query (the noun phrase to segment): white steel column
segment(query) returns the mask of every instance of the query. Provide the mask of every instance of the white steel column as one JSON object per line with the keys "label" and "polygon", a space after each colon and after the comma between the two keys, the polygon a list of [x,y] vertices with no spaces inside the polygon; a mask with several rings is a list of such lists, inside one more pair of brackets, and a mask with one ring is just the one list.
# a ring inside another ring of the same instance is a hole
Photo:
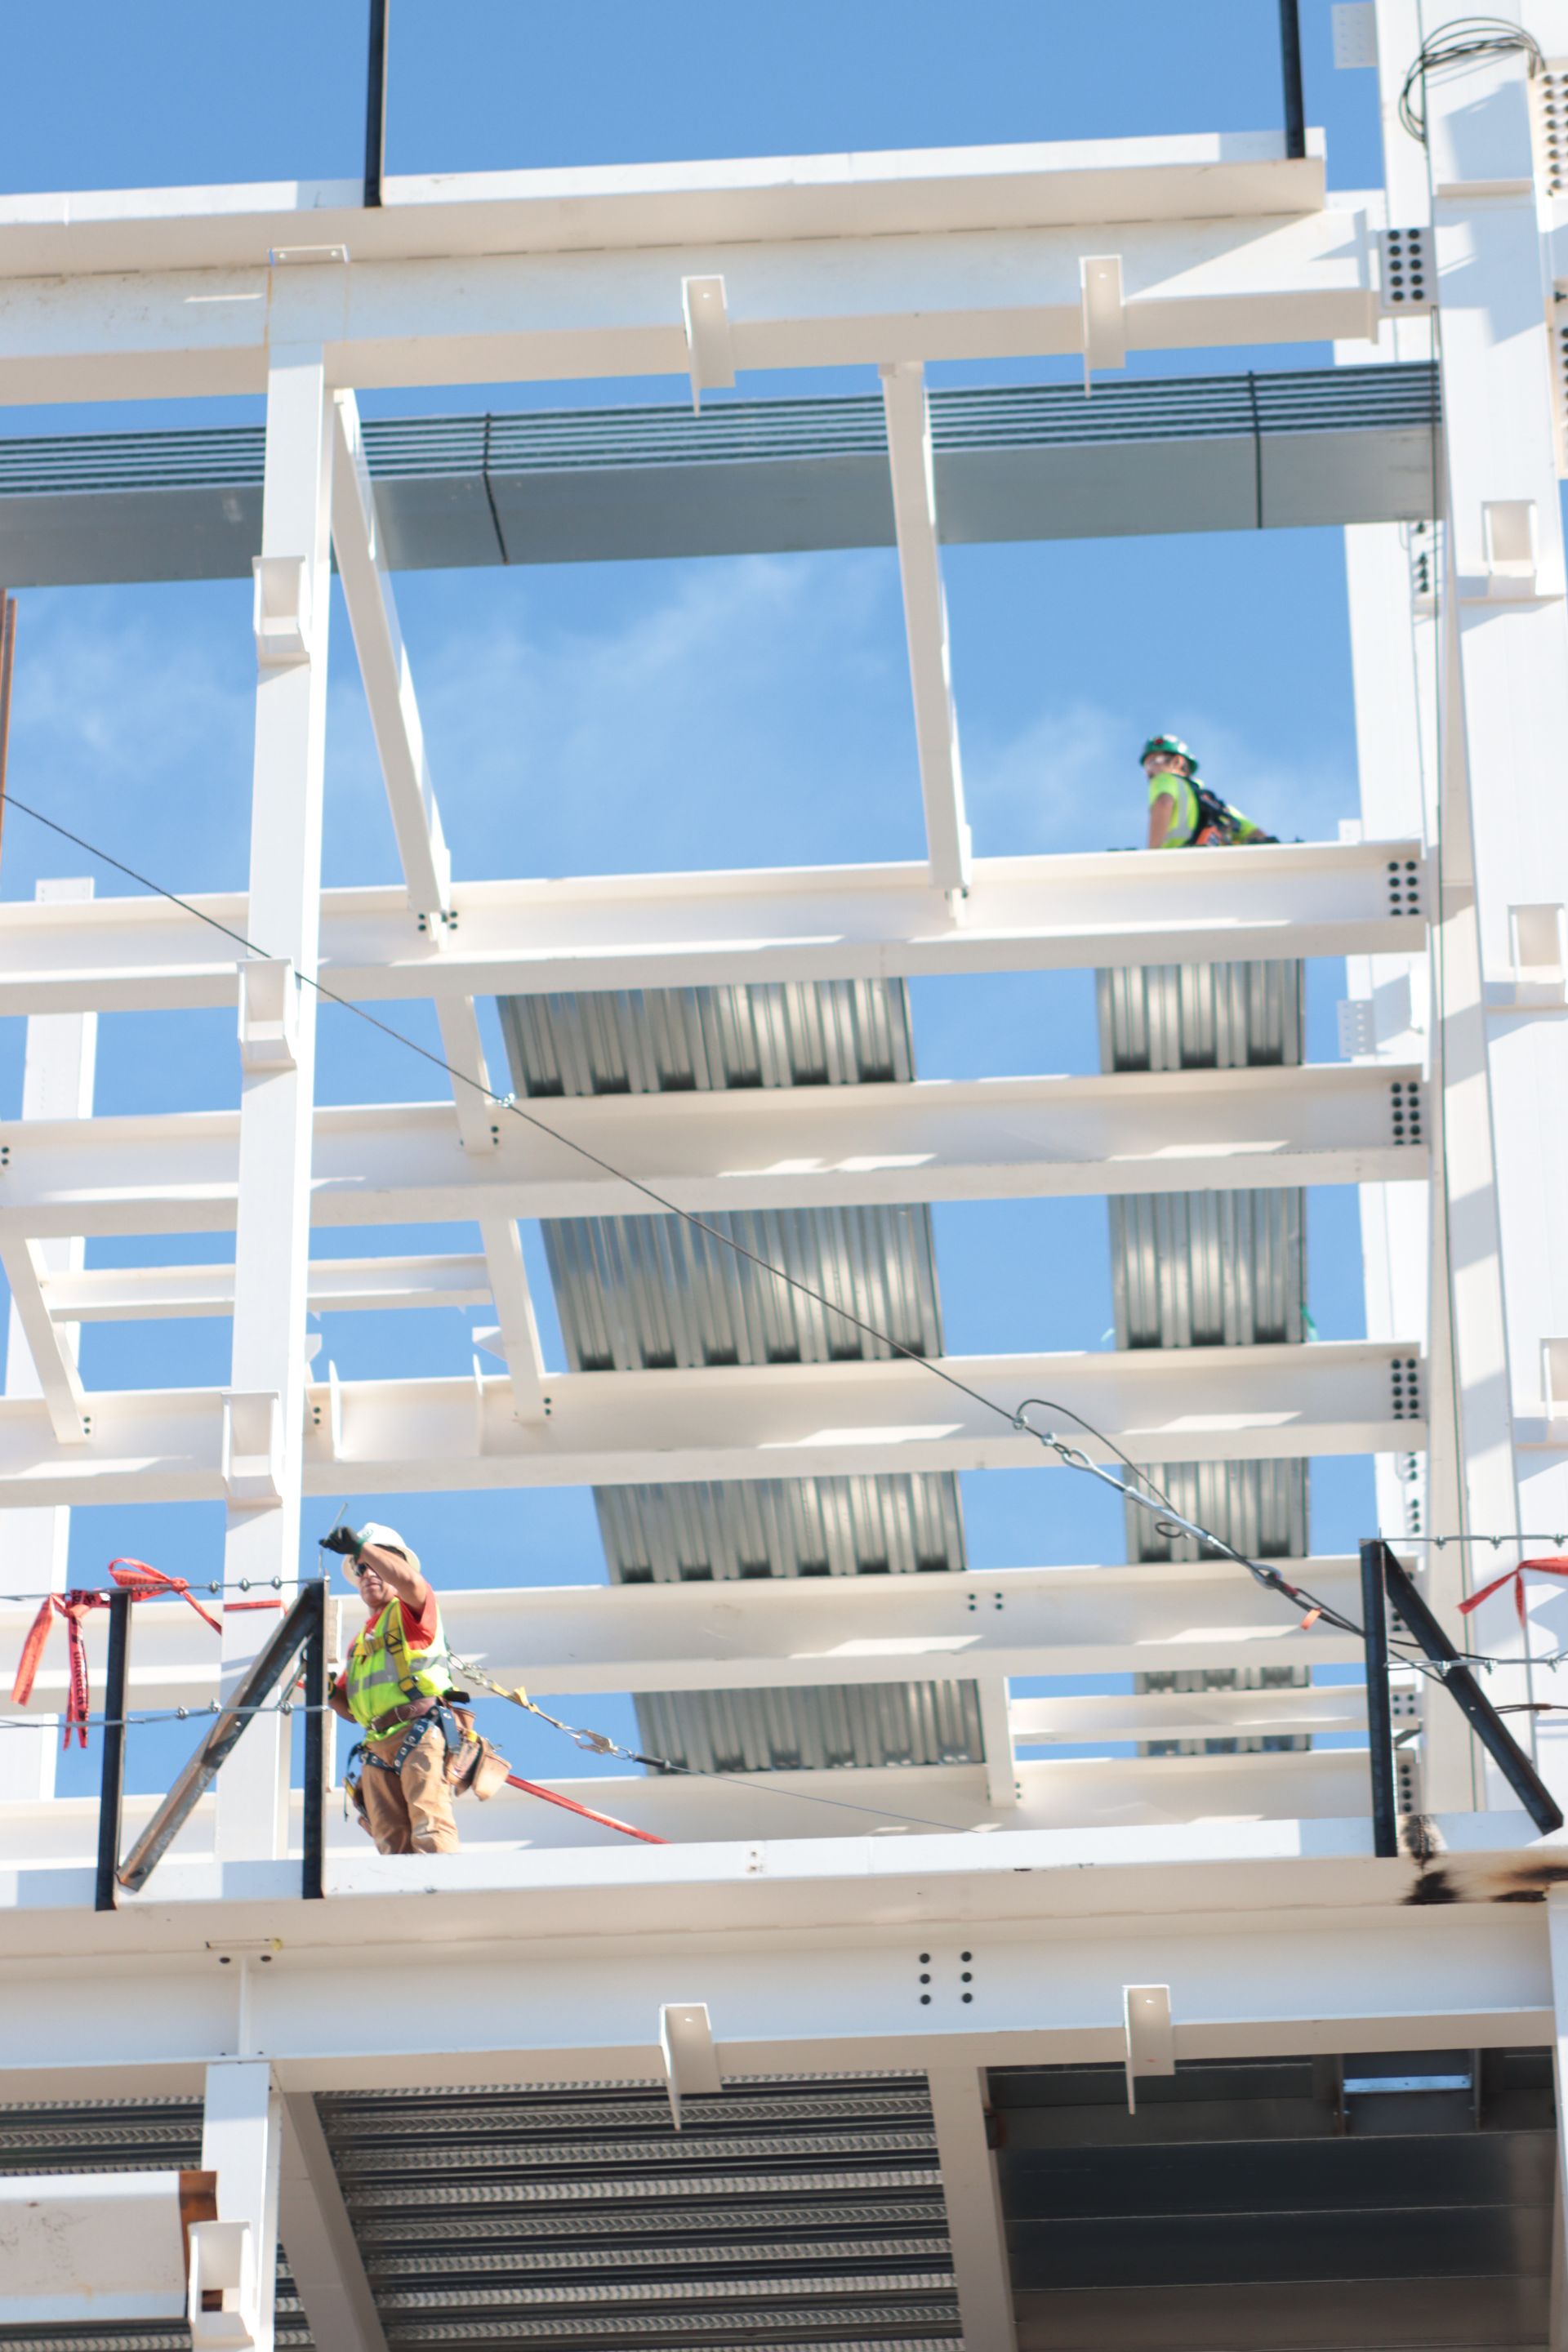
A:
{"label": "white steel column", "polygon": [[[1440,313],[1440,352],[1448,485],[1441,927],[1436,941],[1444,1055],[1443,1138],[1460,1495],[1470,1531],[1488,1536],[1568,1524],[1568,1433],[1552,1382],[1568,1389],[1568,1248],[1562,1233],[1560,1171],[1568,1150],[1568,1027],[1563,1013],[1568,961],[1568,802],[1558,782],[1568,720],[1568,646],[1562,530],[1550,395],[1552,354],[1525,59],[1514,52],[1427,78],[1426,89]],[[1468,1625],[1474,1646],[1508,1655],[1521,1647],[1511,1608],[1490,1605]],[[1495,1677],[1494,1696],[1521,1700],[1530,1687],[1523,1674]],[[1542,1764],[1562,1749],[1560,1734],[1538,1731]]]}
{"label": "white steel column", "polygon": [[932,881],[952,895],[968,889],[972,838],[965,817],[956,721],[952,701],[946,612],[941,575],[930,421],[921,363],[908,360],[881,366],[881,380],[929,856]]}
{"label": "white steel column", "polygon": [[254,2252],[258,2326],[253,2352],[272,2352],[279,2223],[280,2154],[280,2105],[268,2062],[258,2057],[214,2062],[205,2068],[202,2167],[217,2174],[218,2221],[248,2223]]}
{"label": "white steel column", "polygon": [[986,2138],[984,2071],[970,2066],[932,2067],[928,2077],[965,2352],[1014,2352],[1016,2335],[1010,2277],[995,2161]]}
{"label": "white steel column", "polygon": [[[23,1120],[87,1120],[91,1117],[98,1015],[89,1013],[31,1016],[26,1026],[21,1114]],[[69,1528],[68,1506],[17,1511],[6,1528],[5,1559],[7,1589],[30,1594],[62,1589],[66,1580]],[[49,1717],[0,1738],[0,1801],[51,1797],[55,1791],[58,1718]],[[9,1314],[5,1382],[6,1397],[38,1397],[44,1393],[14,1297]],[[57,1238],[35,1244],[49,1274],[79,1272],[84,1265],[85,1243],[81,1238]],[[44,904],[91,898],[94,884],[87,879],[39,880],[34,897]],[[74,1366],[79,1326],[56,1326],[56,1342]]]}
{"label": "white steel column", "polygon": [[[298,1575],[304,1410],[309,1194],[317,1008],[314,992],[295,977],[314,975],[318,949],[329,597],[329,507],[332,446],[321,348],[274,345],[269,367],[262,547],[257,589],[258,673],[250,860],[249,936],[268,957],[284,960],[276,1003],[256,1007],[272,1014],[247,1046],[244,1034],[231,1398],[226,1406],[226,1579],[292,1582]],[[223,1861],[270,1858],[287,1850],[288,1723],[278,1713],[257,1717],[218,1780],[217,1851]],[[225,1616],[223,1644],[226,1695],[274,1626],[265,1612]]]}

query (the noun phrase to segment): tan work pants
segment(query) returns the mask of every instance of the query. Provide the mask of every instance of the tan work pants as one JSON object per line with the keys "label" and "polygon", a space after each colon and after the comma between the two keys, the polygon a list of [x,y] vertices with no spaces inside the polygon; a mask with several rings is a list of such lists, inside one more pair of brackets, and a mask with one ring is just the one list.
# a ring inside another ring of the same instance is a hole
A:
{"label": "tan work pants", "polygon": [[[405,1759],[399,1775],[364,1760],[360,1782],[369,1829],[379,1852],[385,1854],[450,1853],[459,1850],[460,1841],[452,1812],[452,1793],[445,1779],[447,1747],[438,1726],[433,1725]],[[401,1729],[386,1738],[366,1741],[366,1753],[391,1766],[405,1735]]]}

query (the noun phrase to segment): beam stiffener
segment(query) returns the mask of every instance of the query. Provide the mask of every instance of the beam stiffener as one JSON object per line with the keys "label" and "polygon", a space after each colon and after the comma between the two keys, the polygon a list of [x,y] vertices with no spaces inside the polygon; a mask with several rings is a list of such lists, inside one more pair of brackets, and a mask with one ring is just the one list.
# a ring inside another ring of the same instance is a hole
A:
{"label": "beam stiffener", "polygon": [[[33,1015],[26,1024],[20,1126],[63,1123],[68,1133],[85,1134],[92,1112],[98,1016],[90,1013]],[[68,1509],[56,1507],[17,1513],[6,1551],[7,1570],[19,1590],[38,1593],[63,1589],[66,1579],[69,1528]],[[56,1780],[58,1743],[56,1720],[51,1718],[28,1731],[13,1733],[0,1742],[0,1800],[52,1796]],[[38,1397],[44,1393],[15,1292],[8,1317],[5,1387],[6,1397]],[[69,1226],[26,1252],[26,1279],[37,1266],[45,1277],[79,1274],[85,1261],[85,1240]],[[94,895],[91,878],[37,881],[34,899],[44,905],[79,903]],[[74,1381],[78,1333],[68,1320],[57,1338]]]}
{"label": "beam stiffener", "polygon": [[280,2227],[285,2256],[302,2304],[315,2352],[387,2352],[384,2336],[313,2097],[309,2091],[285,2092],[280,2098]]}
{"label": "beam stiffener", "polygon": [[[225,1406],[226,1579],[266,1588],[276,1576],[291,1585],[298,1575],[306,1362],[307,1263],[317,999],[307,981],[317,971],[330,585],[330,508],[333,461],[331,411],[321,347],[279,341],[268,373],[263,548],[258,565],[258,615],[269,592],[279,602],[259,638],[249,894],[251,932],[270,957],[285,959],[284,1000],[292,1017],[291,1057],[281,1064],[242,1069],[230,1405]],[[219,1854],[235,1860],[273,1856],[285,1851],[289,1727],[276,1712],[253,1719],[217,1792]],[[271,1628],[267,1616],[237,1612],[223,1617],[224,1698],[247,1674]],[[292,642],[279,638],[276,616],[291,597],[298,625]],[[279,272],[277,297],[313,274]]]}
{"label": "beam stiffener", "polygon": [[984,2070],[959,2063],[930,2067],[928,2080],[965,2352],[1013,2352],[1016,2342],[1009,2268],[995,2159],[988,2143],[985,2105],[987,2087]]}
{"label": "beam stiffener", "polygon": [[971,862],[971,835],[965,816],[956,716],[952,699],[949,635],[941,568],[930,419],[922,365],[917,360],[883,362],[880,374],[928,852],[932,883],[951,895],[967,891]]}

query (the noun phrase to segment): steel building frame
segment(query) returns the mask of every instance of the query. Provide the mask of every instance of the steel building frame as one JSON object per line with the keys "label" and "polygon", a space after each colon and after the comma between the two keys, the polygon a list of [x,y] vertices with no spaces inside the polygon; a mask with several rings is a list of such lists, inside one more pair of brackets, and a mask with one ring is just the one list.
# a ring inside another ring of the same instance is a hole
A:
{"label": "steel building frame", "polygon": [[[1451,1633],[1502,1661],[1488,1688],[1503,1704],[1566,1707],[1551,1595],[1458,1604],[1568,1518],[1568,1275],[1554,1181],[1568,1087],[1568,815],[1555,774],[1568,698],[1561,481],[1568,454],[1559,291],[1568,281],[1568,0],[1522,0],[1542,67],[1515,46],[1426,76],[1424,148],[1394,117],[1423,29],[1417,0],[1350,13],[1378,56],[1387,184],[1328,194],[1321,136],[1292,154],[1278,133],[378,183],[193,190],[0,200],[0,403],[266,394],[253,607],[258,678],[248,888],[177,908],[58,882],[0,910],[0,1012],[28,1020],[23,1116],[0,1129],[0,1255],[11,1292],[0,1488],[17,1591],[60,1589],[73,1503],[223,1500],[226,1578],[294,1591],[306,1496],[901,1475],[1046,1463],[1036,1439],[903,1359],[556,1372],[541,1354],[516,1221],[645,1214],[647,1198],[572,1151],[575,1141],[696,1213],[883,1212],[942,1200],[1361,1188],[1370,1332],[1365,1340],[941,1360],[1005,1411],[1038,1390],[1092,1421],[1091,1458],[1217,1465],[1371,1454],[1387,1538],[1465,1538],[1422,1554],[1426,1599]],[[858,1772],[883,1827],[824,1810],[824,1773],[597,1780],[573,1788],[669,1842],[631,1848],[574,1817],[482,1813],[459,1857],[382,1858],[328,1822],[321,1903],[298,1901],[301,1812],[281,1716],[255,1719],[144,1893],[95,1914],[96,1809],[53,1792],[51,1671],[0,1756],[0,2107],[203,2098],[202,2166],[216,2175],[225,2341],[270,2352],[278,2241],[320,2352],[383,2352],[401,2340],[368,2282],[332,2101],[400,2087],[663,2085],[678,2123],[748,2078],[896,2076],[942,2195],[951,2284],[919,2309],[921,2341],[1012,2352],[1015,2317],[987,2111],[987,2068],[1214,2061],[1568,2044],[1568,1906],[1407,1907],[1419,1864],[1373,1852],[1356,1687],[1173,1688],[1175,1672],[1302,1663],[1298,1616],[1222,1559],[447,1596],[457,1644],[542,1695],[785,1692],[947,1680],[978,1687],[987,1762]],[[749,370],[857,364],[881,371],[870,450],[901,572],[927,856],[903,866],[465,883],[454,877],[397,608],[359,390],[666,374],[700,398]],[[1360,837],[1197,856],[975,856],[949,672],[929,363],[1079,354],[1095,385],[1130,352],[1309,343],[1440,391],[1426,499],[1354,488],[1347,541],[1363,818]],[[508,1109],[484,1053],[476,998],[1349,957],[1352,1004],[1345,1064],[551,1097]],[[237,1112],[90,1118],[97,1013],[232,1006],[243,1082]],[[336,562],[404,866],[400,887],[321,888],[327,635]],[[314,980],[367,1004],[429,1000],[458,1079],[449,1102],[316,1108]],[[451,1381],[317,1378],[300,1345],[310,1307],[441,1305],[493,1301],[501,1369]],[[1457,1710],[1432,1681],[1393,1690],[1394,1722],[1418,1738],[1421,1805],[1476,1866],[1532,1842]],[[82,1321],[198,1314],[233,1319],[226,1387],[89,1391],[76,1361]],[[274,1621],[139,1610],[130,1704],[206,1707],[241,1685]],[[468,1255],[312,1259],[311,1228],[447,1221],[478,1228]],[[88,1236],[233,1231],[233,1267],[87,1268]],[[1137,1695],[1012,1700],[1010,1675],[1134,1674]],[[1285,1564],[1353,1622],[1354,1560]],[[1551,1713],[1526,1717],[1541,1774],[1563,1796],[1568,1753]],[[1268,1755],[1107,1752],[1267,1735],[1295,1744]],[[1323,1623],[1310,1662],[1352,1664],[1357,1639]],[[13,1655],[31,1612],[0,1601],[0,1646]]]}

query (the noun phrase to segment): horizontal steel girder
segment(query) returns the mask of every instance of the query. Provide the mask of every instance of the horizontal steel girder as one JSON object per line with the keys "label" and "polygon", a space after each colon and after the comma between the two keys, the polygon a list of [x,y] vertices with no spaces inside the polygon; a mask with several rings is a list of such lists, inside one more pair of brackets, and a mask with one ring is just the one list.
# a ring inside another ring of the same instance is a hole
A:
{"label": "horizontal steel girder", "polygon": [[[976,860],[969,896],[952,905],[921,865],[458,884],[454,889],[454,929],[431,937],[398,887],[322,892],[321,979],[354,1002],[670,986],[1418,952],[1426,944],[1421,845],[1392,841],[1241,846],[1186,856],[1149,851]],[[238,950],[165,899],[137,897],[0,907],[0,1013],[234,1005]],[[245,937],[248,917],[242,893],[193,898],[199,913]]]}
{"label": "horizontal steel girder", "polygon": [[[701,1991],[724,2073],[922,2063],[954,2044],[981,2063],[1116,2062],[1124,2052],[1123,1985],[1169,1983],[1177,2058],[1510,2044],[1551,2039],[1552,2000],[1544,1916],[1516,1906],[1401,1910],[1410,1865],[1369,1859],[1367,1824],[1343,1819],[952,1836],[907,1836],[440,1857],[440,1865],[370,1854],[334,1865],[334,1903],[280,1906],[271,1893],[286,1864],[229,1871],[202,1901],[134,1903],[108,1923],[69,1905],[75,1873],[58,1873],[58,1908],[40,1887],[8,1918],[8,2000],[0,2018],[0,2063],[10,2099],[178,2086],[187,2070],[241,2046],[267,2051],[287,2089],[658,2077],[658,2007]],[[282,1930],[283,1947],[268,1968],[241,1962]],[[633,1784],[593,1784],[628,1807]],[[433,1965],[442,1979],[438,2004],[423,1998]],[[408,1899],[439,1879],[439,1902]],[[932,1999],[920,2000],[922,1951]]]}
{"label": "horizontal steel girder", "polygon": [[[316,1228],[437,1223],[495,1216],[559,1218],[647,1213],[647,1198],[569,1147],[574,1142],[692,1213],[1425,1180],[1428,1153],[1415,1136],[1422,1080],[1418,1066],[1385,1063],[543,1098],[521,1107],[566,1142],[497,1109],[498,1150],[465,1156],[452,1103],[317,1108],[310,1215]],[[238,1112],[200,1112],[0,1124],[0,1237],[234,1230],[238,1164]],[[50,1278],[45,1295],[58,1318],[226,1312],[233,1272],[222,1266],[90,1270]],[[452,1304],[489,1293],[481,1261],[455,1257],[313,1264],[311,1306]]]}
{"label": "horizontal steel girder", "polygon": [[[503,1377],[316,1383],[309,1390],[304,1492],[314,1496],[376,1488],[388,1493],[1041,1466],[1052,1458],[1006,1420],[1027,1397],[1060,1398],[1142,1464],[1421,1450],[1426,1437],[1416,1397],[1415,1346],[1346,1341],[1318,1344],[948,1359],[944,1367],[1001,1408],[991,1412],[915,1361],[564,1374],[548,1379],[545,1421],[524,1425],[514,1417],[510,1383]],[[220,1391],[88,1391],[89,1433],[79,1444],[58,1444],[42,1401],[0,1401],[0,1507],[89,1502],[217,1499],[222,1494]],[[1115,1457],[1062,1414],[1057,1426],[1093,1457]],[[1036,1409],[1037,1425],[1050,1426],[1051,1412]]]}
{"label": "horizontal steel girder", "polygon": [[[742,1690],[932,1678],[1165,1671],[1216,1666],[1355,1663],[1360,1641],[1321,1624],[1303,1636],[1298,1612],[1228,1561],[897,1576],[729,1580],[679,1584],[442,1591],[443,1618],[453,1650],[505,1685],[561,1696],[688,1690]],[[171,1601],[137,1609],[131,1681],[138,1707],[204,1704],[217,1690],[218,1644],[212,1632],[188,1607]],[[1327,1557],[1277,1566],[1332,1607],[1352,1616],[1359,1602],[1358,1563],[1350,1558]],[[40,1668],[31,1711],[47,1713],[64,1702],[68,1675],[63,1648]],[[18,1655],[35,1604],[0,1602],[0,1660]],[[84,1629],[89,1670],[101,1686],[107,1636],[102,1612],[92,1613]],[[353,1630],[354,1603],[337,1601],[335,1656]],[[1339,1693],[1240,1693],[1248,1706]],[[1023,1700],[1014,1708],[1053,1708],[1062,1702]],[[0,1713],[21,1713],[0,1696]]]}
{"label": "horizontal steel girder", "polygon": [[[58,280],[7,272],[7,235],[0,221],[0,400],[12,403],[205,396],[262,390],[272,337],[323,347],[329,384],[353,388],[689,374],[691,358],[682,319],[680,279],[718,270],[724,276],[733,364],[742,371],[1077,354],[1084,348],[1081,263],[1089,229],[995,220],[970,227],[949,215],[942,229],[874,236],[841,220],[839,234],[765,236],[739,246],[686,242],[544,255],[490,249],[454,264],[439,231],[458,215],[452,205],[431,207],[437,233],[426,255],[365,258],[360,210],[340,259],[328,257],[329,223],[312,215],[307,234],[317,265],[269,272],[264,232],[250,264],[149,267],[158,240],[145,233],[116,265]],[[1128,348],[1147,351],[1372,339],[1380,311],[1364,215],[1299,210],[1293,217],[1128,219],[1117,226]]]}

